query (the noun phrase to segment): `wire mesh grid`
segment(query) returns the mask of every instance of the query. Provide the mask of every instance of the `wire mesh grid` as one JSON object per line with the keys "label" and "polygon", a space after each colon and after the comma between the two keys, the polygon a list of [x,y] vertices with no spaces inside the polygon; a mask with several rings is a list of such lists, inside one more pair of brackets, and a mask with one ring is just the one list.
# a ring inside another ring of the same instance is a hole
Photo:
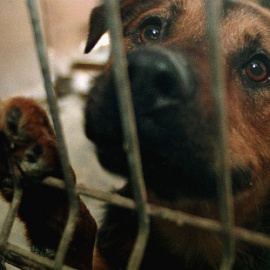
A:
{"label": "wire mesh grid", "polygon": [[270,248],[270,236],[233,226],[233,205],[230,175],[228,165],[226,116],[223,99],[224,91],[224,82],[219,40],[219,29],[221,9],[221,1],[211,0],[206,0],[206,12],[209,23],[208,33],[211,56],[211,65],[212,75],[211,80],[215,102],[216,116],[220,123],[218,144],[220,149],[218,159],[220,180],[218,184],[220,203],[221,222],[192,215],[182,212],[147,203],[146,194],[142,173],[133,109],[128,78],[126,70],[127,65],[123,47],[120,14],[117,0],[110,0],[104,1],[110,34],[114,37],[112,41],[112,53],[117,60],[114,64],[114,73],[118,86],[119,105],[122,116],[122,124],[124,132],[125,141],[128,146],[127,154],[131,171],[131,178],[134,195],[134,200],[115,194],[93,189],[78,185],[74,185],[70,175],[69,162],[64,138],[57,108],[56,100],[52,87],[45,44],[42,34],[40,22],[36,6],[36,0],[27,0],[30,15],[33,26],[35,40],[49,105],[59,146],[59,150],[61,158],[61,164],[65,173],[65,183],[54,178],[46,178],[43,184],[52,186],[58,189],[66,189],[70,204],[69,217],[54,261],[29,252],[9,243],[8,239],[22,198],[23,190],[14,178],[14,194],[12,202],[0,234],[0,269],[5,269],[5,261],[22,269],[73,269],[63,265],[64,259],[75,228],[75,218],[78,212],[78,206],[77,195],[86,196],[125,208],[136,210],[138,214],[138,230],[136,242],[128,264],[128,269],[139,269],[149,235],[149,217],[158,217],[172,221],[179,226],[187,225],[196,228],[223,235],[224,243],[223,261],[221,265],[221,270],[231,269],[234,261],[234,246],[236,240],[242,240],[255,245],[259,245]]}

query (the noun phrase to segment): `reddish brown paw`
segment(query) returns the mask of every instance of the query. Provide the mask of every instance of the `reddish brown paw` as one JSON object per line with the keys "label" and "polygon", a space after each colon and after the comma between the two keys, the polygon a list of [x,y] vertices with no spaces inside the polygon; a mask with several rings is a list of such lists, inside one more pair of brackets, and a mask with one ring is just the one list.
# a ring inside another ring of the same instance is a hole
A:
{"label": "reddish brown paw", "polygon": [[58,163],[58,155],[54,133],[47,115],[44,109],[35,101],[31,99],[19,97],[16,97],[2,102],[0,113],[0,123],[1,131],[7,139],[10,159],[17,168],[19,172],[24,176],[31,177],[40,177],[48,175],[50,172],[54,171]]}

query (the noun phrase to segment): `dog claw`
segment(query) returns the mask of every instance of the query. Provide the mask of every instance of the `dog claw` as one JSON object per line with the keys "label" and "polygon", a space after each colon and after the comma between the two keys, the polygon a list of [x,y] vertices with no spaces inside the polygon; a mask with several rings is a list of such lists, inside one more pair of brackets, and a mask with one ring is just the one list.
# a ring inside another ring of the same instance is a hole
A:
{"label": "dog claw", "polygon": [[18,135],[19,131],[18,128],[20,119],[22,115],[22,112],[20,108],[16,107],[15,107],[8,112],[6,117],[7,127],[8,128],[10,133],[16,135]]}
{"label": "dog claw", "polygon": [[14,149],[17,144],[24,144],[24,143],[29,141],[30,137],[30,135],[28,134],[20,128],[20,123],[23,113],[23,111],[18,107],[12,107],[7,113],[5,118],[6,124],[6,129],[3,131],[10,142],[10,149]]}

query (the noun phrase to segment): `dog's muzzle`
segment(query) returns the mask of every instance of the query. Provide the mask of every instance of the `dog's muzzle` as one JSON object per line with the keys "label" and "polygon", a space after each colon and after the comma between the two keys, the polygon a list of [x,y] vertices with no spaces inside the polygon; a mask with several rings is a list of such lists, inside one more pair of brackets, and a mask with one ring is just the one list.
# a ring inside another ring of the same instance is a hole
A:
{"label": "dog's muzzle", "polygon": [[195,92],[195,88],[194,77],[190,70],[187,62],[181,54],[172,52],[172,51],[161,49],[155,49],[142,49],[134,52],[128,55],[129,72],[131,83],[131,87],[133,91],[133,97],[135,109],[140,113],[154,113],[178,104],[192,97]]}
{"label": "dog's muzzle", "polygon": [[[204,103],[202,97],[209,93],[209,86],[206,79],[198,74],[206,71],[199,68],[204,65],[197,64],[192,55],[180,53],[170,49],[144,47],[128,54],[128,68],[142,158],[143,170],[147,186],[153,189],[163,197],[167,195],[171,198],[180,193],[190,196],[214,196],[216,192],[216,185],[217,179],[214,167],[214,142],[216,137],[213,114],[205,113],[211,105]],[[86,123],[85,127],[88,138],[96,144],[99,157],[102,165],[113,172],[128,175],[128,168],[123,147],[123,138],[114,79],[110,70],[97,79],[95,87],[91,90],[85,112]]]}
{"label": "dog's muzzle", "polygon": [[[130,80],[133,102],[138,126],[139,136],[142,143],[146,138],[157,141],[156,143],[165,143],[162,137],[167,141],[173,136],[179,136],[183,131],[182,127],[180,133],[175,130],[176,126],[182,125],[180,117],[187,114],[186,108],[188,103],[192,100],[196,92],[196,77],[189,67],[188,63],[182,55],[169,50],[158,48],[145,48],[134,51],[128,54],[128,71]],[[106,137],[114,138],[117,141],[122,139],[122,135],[120,123],[120,119],[114,79],[111,71],[109,74],[105,74],[98,78],[95,87],[91,90],[86,110],[86,132],[89,138],[97,142],[106,140]]]}

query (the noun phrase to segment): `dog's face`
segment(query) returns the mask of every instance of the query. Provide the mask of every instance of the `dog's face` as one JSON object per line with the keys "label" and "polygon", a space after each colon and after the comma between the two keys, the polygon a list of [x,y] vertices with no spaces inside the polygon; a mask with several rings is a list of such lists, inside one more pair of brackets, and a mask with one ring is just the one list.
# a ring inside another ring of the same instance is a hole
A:
{"label": "dog's face", "polygon": [[[124,42],[129,64],[129,72],[141,150],[143,170],[147,187],[160,197],[167,200],[174,200],[178,198],[215,198],[218,175],[216,171],[217,125],[210,83],[210,64],[205,15],[205,2],[201,0],[138,0],[121,1],[121,12],[123,23]],[[226,81],[225,100],[228,122],[229,159],[234,193],[240,198],[250,198],[257,193],[256,198],[263,198],[270,189],[270,121],[270,18],[268,11],[249,1],[234,1],[226,0],[223,7],[220,44],[224,61],[224,69]],[[97,81],[89,96],[86,111],[86,134],[96,144],[101,163],[108,169],[121,174],[128,175],[128,169],[123,147],[123,139],[113,77],[109,66]],[[94,23],[102,9],[98,9],[94,14],[90,27],[90,35],[86,52],[91,49],[105,28],[103,22],[99,26]]]}

